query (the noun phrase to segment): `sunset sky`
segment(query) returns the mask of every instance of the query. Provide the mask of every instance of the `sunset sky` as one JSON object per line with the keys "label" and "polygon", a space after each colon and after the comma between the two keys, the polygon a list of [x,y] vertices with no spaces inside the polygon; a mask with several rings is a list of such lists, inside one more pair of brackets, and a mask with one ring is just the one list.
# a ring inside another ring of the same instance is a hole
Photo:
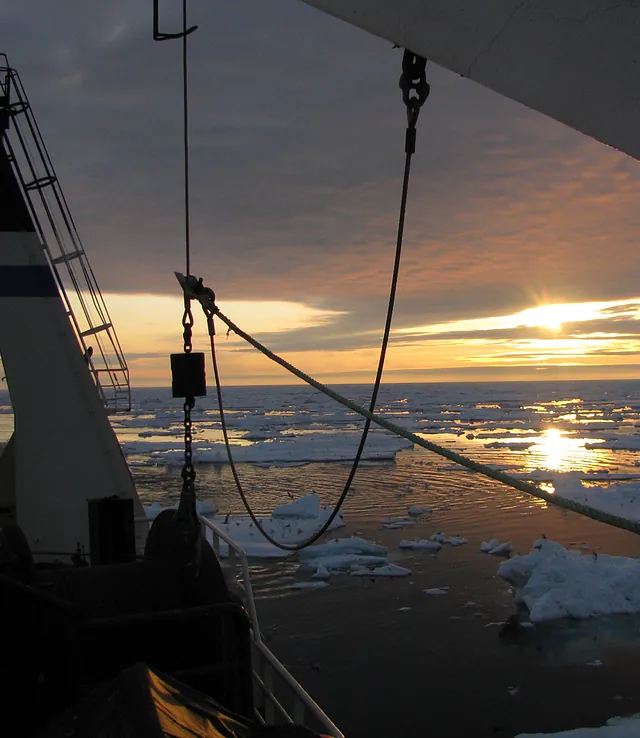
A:
{"label": "sunset sky", "polygon": [[[374,377],[392,268],[403,159],[405,115],[398,86],[402,51],[294,0],[191,0],[191,21],[200,27],[190,40],[193,271],[215,290],[221,308],[239,325],[305,371],[327,382],[369,382]],[[640,266],[636,255],[640,226],[640,163],[439,67],[427,66],[432,93],[421,113],[392,343],[387,359],[386,382],[640,377]],[[3,50],[20,73],[129,362],[133,385],[165,384],[169,381],[168,354],[181,348],[181,295],[173,271],[184,271],[181,139],[180,43],[152,43],[150,0],[117,0],[95,3],[0,0]],[[291,383],[291,377],[220,327],[219,346],[224,381],[229,384]],[[166,27],[175,30],[179,2],[162,2]],[[206,322],[196,313],[196,345],[205,346]]]}

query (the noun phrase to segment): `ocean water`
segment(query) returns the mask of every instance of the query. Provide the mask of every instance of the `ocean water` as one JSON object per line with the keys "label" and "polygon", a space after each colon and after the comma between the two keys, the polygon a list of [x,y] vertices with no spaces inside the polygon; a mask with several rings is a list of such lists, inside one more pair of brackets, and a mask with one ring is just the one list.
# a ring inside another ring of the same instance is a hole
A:
{"label": "ocean water", "polygon": [[[375,428],[343,511],[347,525],[339,535],[358,535],[388,547],[389,560],[412,570],[411,576],[390,582],[337,574],[323,591],[293,591],[283,577],[310,578],[299,572],[296,557],[280,561],[253,561],[251,569],[265,641],[348,735],[392,736],[401,714],[406,736],[424,736],[426,713],[430,729],[450,735],[513,736],[520,732],[597,725],[613,715],[640,711],[636,689],[640,651],[640,617],[619,616],[541,626],[516,644],[498,638],[498,626],[514,609],[513,595],[496,573],[500,560],[478,552],[482,540],[512,541],[516,553],[525,554],[542,534],[580,551],[640,556],[640,537],[578,516],[454,465],[447,460]],[[534,470],[591,472],[589,484],[607,486],[607,479],[640,480],[640,381],[388,384],[381,389],[378,412],[431,441],[516,474],[531,474]],[[326,505],[335,502],[343,488],[365,421],[312,389],[299,385],[287,387],[229,387],[223,391],[234,454],[248,496],[257,513],[268,514],[274,506],[315,491]],[[183,409],[166,388],[134,389],[132,412],[111,418],[144,503],[173,504],[179,499],[183,448]],[[214,391],[198,401],[193,414],[198,498],[212,503],[220,513],[244,513],[226,460]],[[466,537],[469,545],[443,548],[437,556],[399,548],[402,538],[425,538],[437,531]],[[433,508],[410,528],[387,530],[380,521],[406,516],[410,504]],[[14,423],[7,393],[0,395],[0,440],[8,439]],[[352,385],[333,388],[366,406],[369,387]],[[362,703],[392,706],[362,718]],[[445,586],[446,596],[426,597],[424,589]],[[464,698],[465,709],[452,718],[453,699]]]}
{"label": "ocean water", "polygon": [[[640,381],[387,384],[380,391],[377,412],[420,436],[477,460],[520,474],[539,469],[558,471],[599,471],[603,477],[618,475],[640,478],[640,403]],[[361,435],[364,419],[310,387],[298,385],[283,387],[227,387],[223,394],[235,459],[252,505],[258,513],[269,513],[275,505],[315,491],[325,504],[334,502],[340,494]],[[405,514],[409,504],[450,508],[453,517],[474,509],[474,525],[480,526],[483,509],[503,517],[510,509],[517,518],[548,506],[540,501],[457,467],[447,460],[380,429],[373,428],[345,510],[346,520],[375,522],[388,517]],[[111,421],[129,462],[143,503],[174,504],[180,492],[180,467],[183,457],[183,413],[180,399],[173,399],[168,388],[134,388],[132,412],[112,416]],[[237,514],[243,511],[226,459],[214,390],[206,398],[198,398],[193,414],[198,499],[212,502],[220,512]],[[14,424],[7,392],[0,394],[0,440],[7,440]],[[332,387],[358,403],[368,406],[370,388],[362,384]]]}
{"label": "ocean water", "polygon": [[[558,471],[599,471],[603,477],[618,475],[640,478],[640,434],[640,381],[408,384],[384,385],[379,396],[378,413],[429,440],[483,462],[520,474],[539,469]],[[240,474],[254,508],[261,513],[269,513],[273,506],[313,491],[327,504],[336,501],[360,439],[364,419],[310,387],[285,387],[230,387],[224,391],[227,421]],[[373,521],[406,512],[406,505],[468,504],[482,510],[491,494],[504,489],[500,484],[460,469],[447,460],[378,428],[373,429],[345,511],[346,519]],[[181,401],[172,399],[168,389],[134,389],[132,413],[112,417],[112,424],[126,452],[144,502],[175,501],[179,493],[183,446]],[[198,400],[193,415],[198,498],[212,502],[222,512],[240,513],[242,509],[226,460],[216,401],[212,395]],[[500,498],[499,508],[515,508],[523,512],[542,503],[519,493]],[[340,393],[366,406],[370,389],[363,385],[335,386]]]}
{"label": "ocean water", "polygon": [[[618,475],[640,477],[640,381],[383,384],[376,412],[431,441],[476,459],[521,474],[537,469],[561,471],[599,471],[603,477]],[[227,421],[241,478],[252,505],[258,513],[269,513],[275,505],[315,491],[326,505],[338,499],[360,439],[364,419],[305,384],[285,387],[230,387],[223,390]],[[380,429],[372,428],[363,459],[344,509],[347,521],[372,523],[405,513],[409,504],[446,508],[454,526],[468,518],[465,525],[491,532],[490,519],[509,517],[516,528],[522,528],[531,512],[548,508],[545,503],[453,465],[447,460]],[[129,462],[143,503],[175,504],[180,493],[180,467],[183,457],[183,414],[181,400],[172,398],[169,388],[134,388],[132,412],[112,416],[111,421]],[[198,499],[210,501],[220,512],[237,514],[243,511],[226,459],[214,390],[207,397],[198,399],[193,414]],[[7,392],[0,395],[0,440],[7,440],[14,424]],[[336,391],[363,405],[368,405],[370,388],[364,385],[334,386]]]}

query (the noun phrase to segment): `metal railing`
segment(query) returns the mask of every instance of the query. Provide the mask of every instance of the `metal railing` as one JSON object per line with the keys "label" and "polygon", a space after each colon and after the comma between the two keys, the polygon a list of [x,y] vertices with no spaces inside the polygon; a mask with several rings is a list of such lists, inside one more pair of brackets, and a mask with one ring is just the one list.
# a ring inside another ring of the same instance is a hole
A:
{"label": "metal railing", "polygon": [[[262,641],[251,581],[247,554],[230,536],[211,520],[200,516],[203,533],[206,539],[213,547],[218,557],[226,558],[231,568],[250,618],[252,635],[252,665],[254,689],[254,710],[256,720],[262,725],[291,724],[301,724],[335,738],[344,738],[343,734],[285,667]],[[221,541],[227,545],[227,556],[221,555]],[[239,565],[241,577],[238,581],[237,570]]]}

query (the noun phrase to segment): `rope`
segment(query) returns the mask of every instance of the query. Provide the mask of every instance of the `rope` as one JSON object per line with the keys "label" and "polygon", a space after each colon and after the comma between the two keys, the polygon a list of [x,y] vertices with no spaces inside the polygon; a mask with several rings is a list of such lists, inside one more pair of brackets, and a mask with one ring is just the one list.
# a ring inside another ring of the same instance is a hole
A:
{"label": "rope", "polygon": [[189,137],[188,135],[189,123],[188,90],[188,48],[187,17],[187,0],[183,0],[182,7],[183,20],[182,43],[183,100],[183,136],[184,158],[184,195],[185,217],[185,251],[186,275],[190,275],[190,195],[189,182],[190,178],[189,173]]}
{"label": "rope", "polygon": [[480,463],[425,439],[368,410],[331,389],[300,370],[267,348],[240,328],[215,306],[213,312],[228,328],[269,358],[308,384],[337,402],[391,432],[410,441],[415,444],[464,467],[518,490],[544,500],[549,503],[580,514],[600,522],[640,535],[640,522],[631,521],[616,515],[598,510],[582,503],[546,491],[533,484],[520,480],[484,464]]}
{"label": "rope", "polygon": [[[419,112],[429,93],[429,88],[425,78],[426,60],[406,50],[403,59],[403,73],[400,80],[400,86],[403,92],[403,100],[407,108],[407,128],[405,140],[405,162],[397,232],[395,256],[384,330],[375,380],[369,407],[369,415],[374,412],[381,383],[389,340],[397,290],[403,242],[405,221],[412,157],[415,152],[416,128]],[[350,471],[337,503],[329,516],[320,529],[307,539],[297,544],[283,544],[268,534],[253,511],[244,491],[235,466],[227,432],[215,346],[214,330],[210,329],[210,342],[220,417],[228,460],[239,493],[246,510],[259,531],[273,545],[283,550],[296,551],[307,547],[316,541],[327,532],[340,511],[349,493],[363,454],[372,421],[372,417],[367,417]]]}

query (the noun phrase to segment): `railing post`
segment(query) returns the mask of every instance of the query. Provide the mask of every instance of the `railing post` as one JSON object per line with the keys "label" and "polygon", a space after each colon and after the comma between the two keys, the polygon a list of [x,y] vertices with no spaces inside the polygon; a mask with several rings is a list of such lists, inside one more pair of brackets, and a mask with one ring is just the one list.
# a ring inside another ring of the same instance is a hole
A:
{"label": "railing post", "polygon": [[274,725],[276,712],[273,700],[274,695],[273,692],[274,685],[273,672],[273,667],[265,658],[262,662],[263,666],[263,679],[265,695],[265,719],[267,725]]}
{"label": "railing post", "polygon": [[302,700],[297,696],[294,696],[293,711],[293,716],[294,722],[304,726],[305,723],[305,712],[306,714],[305,706]]}

